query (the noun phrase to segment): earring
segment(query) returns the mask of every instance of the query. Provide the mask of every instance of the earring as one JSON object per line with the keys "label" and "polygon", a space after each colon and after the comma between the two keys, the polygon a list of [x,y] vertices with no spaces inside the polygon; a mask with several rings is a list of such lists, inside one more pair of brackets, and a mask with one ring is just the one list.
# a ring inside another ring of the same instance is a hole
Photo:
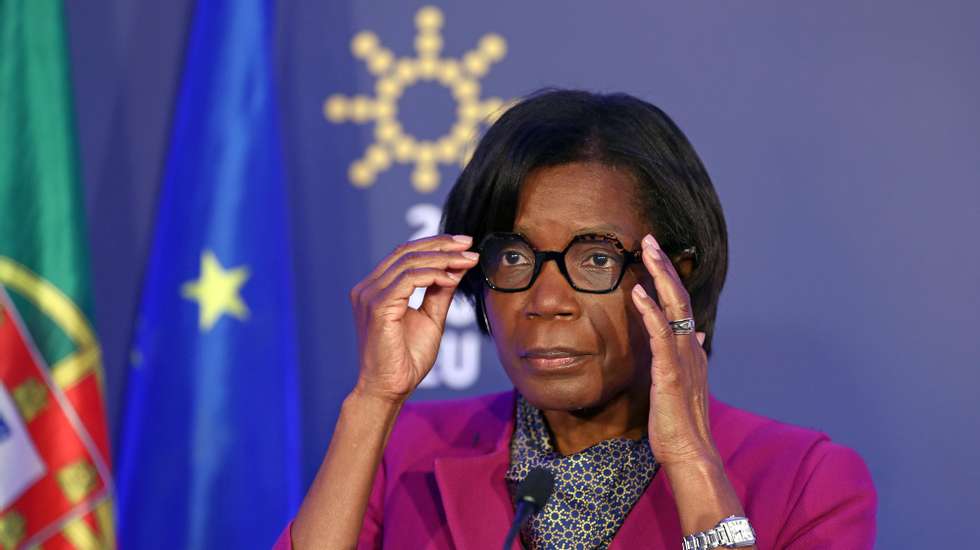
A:
{"label": "earring", "polygon": [[486,311],[486,304],[481,299],[481,307],[480,307],[483,318],[484,323],[486,328],[489,335],[492,336],[492,330]]}

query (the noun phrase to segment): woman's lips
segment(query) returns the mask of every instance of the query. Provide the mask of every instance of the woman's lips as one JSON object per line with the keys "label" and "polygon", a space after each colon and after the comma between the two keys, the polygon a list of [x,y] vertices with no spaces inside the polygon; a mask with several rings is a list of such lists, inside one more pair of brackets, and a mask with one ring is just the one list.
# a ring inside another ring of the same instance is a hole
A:
{"label": "woman's lips", "polygon": [[535,370],[544,371],[566,370],[581,364],[590,354],[574,350],[554,349],[544,349],[540,350],[531,350],[521,355],[522,360],[530,367]]}

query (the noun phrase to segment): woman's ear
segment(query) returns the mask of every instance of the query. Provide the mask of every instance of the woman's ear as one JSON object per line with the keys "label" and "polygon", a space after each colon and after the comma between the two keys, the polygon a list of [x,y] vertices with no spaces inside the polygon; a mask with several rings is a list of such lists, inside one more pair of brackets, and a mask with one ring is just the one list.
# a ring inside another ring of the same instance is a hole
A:
{"label": "woman's ear", "polygon": [[671,261],[682,281],[686,281],[692,274],[696,265],[696,250],[694,247],[690,247],[675,254],[671,255]]}

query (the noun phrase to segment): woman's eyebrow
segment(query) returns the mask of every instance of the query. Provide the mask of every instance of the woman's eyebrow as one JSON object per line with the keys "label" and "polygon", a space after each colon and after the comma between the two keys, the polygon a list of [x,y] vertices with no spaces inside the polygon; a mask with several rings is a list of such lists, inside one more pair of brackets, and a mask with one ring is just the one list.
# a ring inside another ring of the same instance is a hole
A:
{"label": "woman's eyebrow", "polygon": [[[619,226],[614,224],[599,224],[597,225],[584,227],[575,229],[571,234],[573,239],[580,236],[594,234],[611,235],[622,242],[625,237],[624,236],[627,232]],[[527,228],[522,226],[514,226],[512,232],[517,234],[524,238],[530,244],[534,247],[537,247],[528,234]]]}
{"label": "woman's eyebrow", "polygon": [[597,233],[606,234],[613,234],[618,237],[624,233],[624,230],[620,227],[613,224],[600,224],[602,225],[590,226],[580,229],[575,232],[576,235],[593,234]]}
{"label": "woman's eyebrow", "polygon": [[[614,233],[618,235],[621,235],[627,232],[621,227],[614,224],[597,224],[599,225],[589,226],[574,229],[572,232],[573,235],[578,235],[594,233]],[[515,226],[512,230],[513,232],[526,236],[528,231],[526,227],[520,226]]]}

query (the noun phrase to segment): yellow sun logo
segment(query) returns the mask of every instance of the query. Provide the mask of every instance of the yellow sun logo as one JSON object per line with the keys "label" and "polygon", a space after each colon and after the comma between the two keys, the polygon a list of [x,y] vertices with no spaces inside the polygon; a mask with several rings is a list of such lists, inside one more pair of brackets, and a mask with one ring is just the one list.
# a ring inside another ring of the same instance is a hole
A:
{"label": "yellow sun logo", "polygon": [[[411,180],[415,189],[421,192],[433,192],[440,183],[438,164],[466,163],[472,153],[472,142],[482,121],[493,122],[502,112],[505,102],[498,98],[480,99],[480,78],[487,74],[491,65],[503,59],[506,53],[506,42],[501,36],[491,33],[485,35],[479,40],[477,48],[466,53],[459,59],[441,57],[443,41],[440,31],[444,21],[442,12],[434,6],[425,6],[416,13],[415,58],[397,57],[381,44],[376,34],[366,30],[358,33],[351,40],[351,49],[354,56],[364,61],[369,72],[377,77],[374,97],[334,95],[328,96],[323,107],[325,117],[332,122],[374,123],[375,142],[368,146],[362,157],[351,164],[348,173],[351,183],[359,187],[367,187],[374,183],[378,174],[388,169],[393,163],[414,164]],[[421,140],[406,134],[398,119],[398,102],[405,90],[420,82],[436,82],[449,89],[456,102],[456,120],[447,133],[435,140]]]}

